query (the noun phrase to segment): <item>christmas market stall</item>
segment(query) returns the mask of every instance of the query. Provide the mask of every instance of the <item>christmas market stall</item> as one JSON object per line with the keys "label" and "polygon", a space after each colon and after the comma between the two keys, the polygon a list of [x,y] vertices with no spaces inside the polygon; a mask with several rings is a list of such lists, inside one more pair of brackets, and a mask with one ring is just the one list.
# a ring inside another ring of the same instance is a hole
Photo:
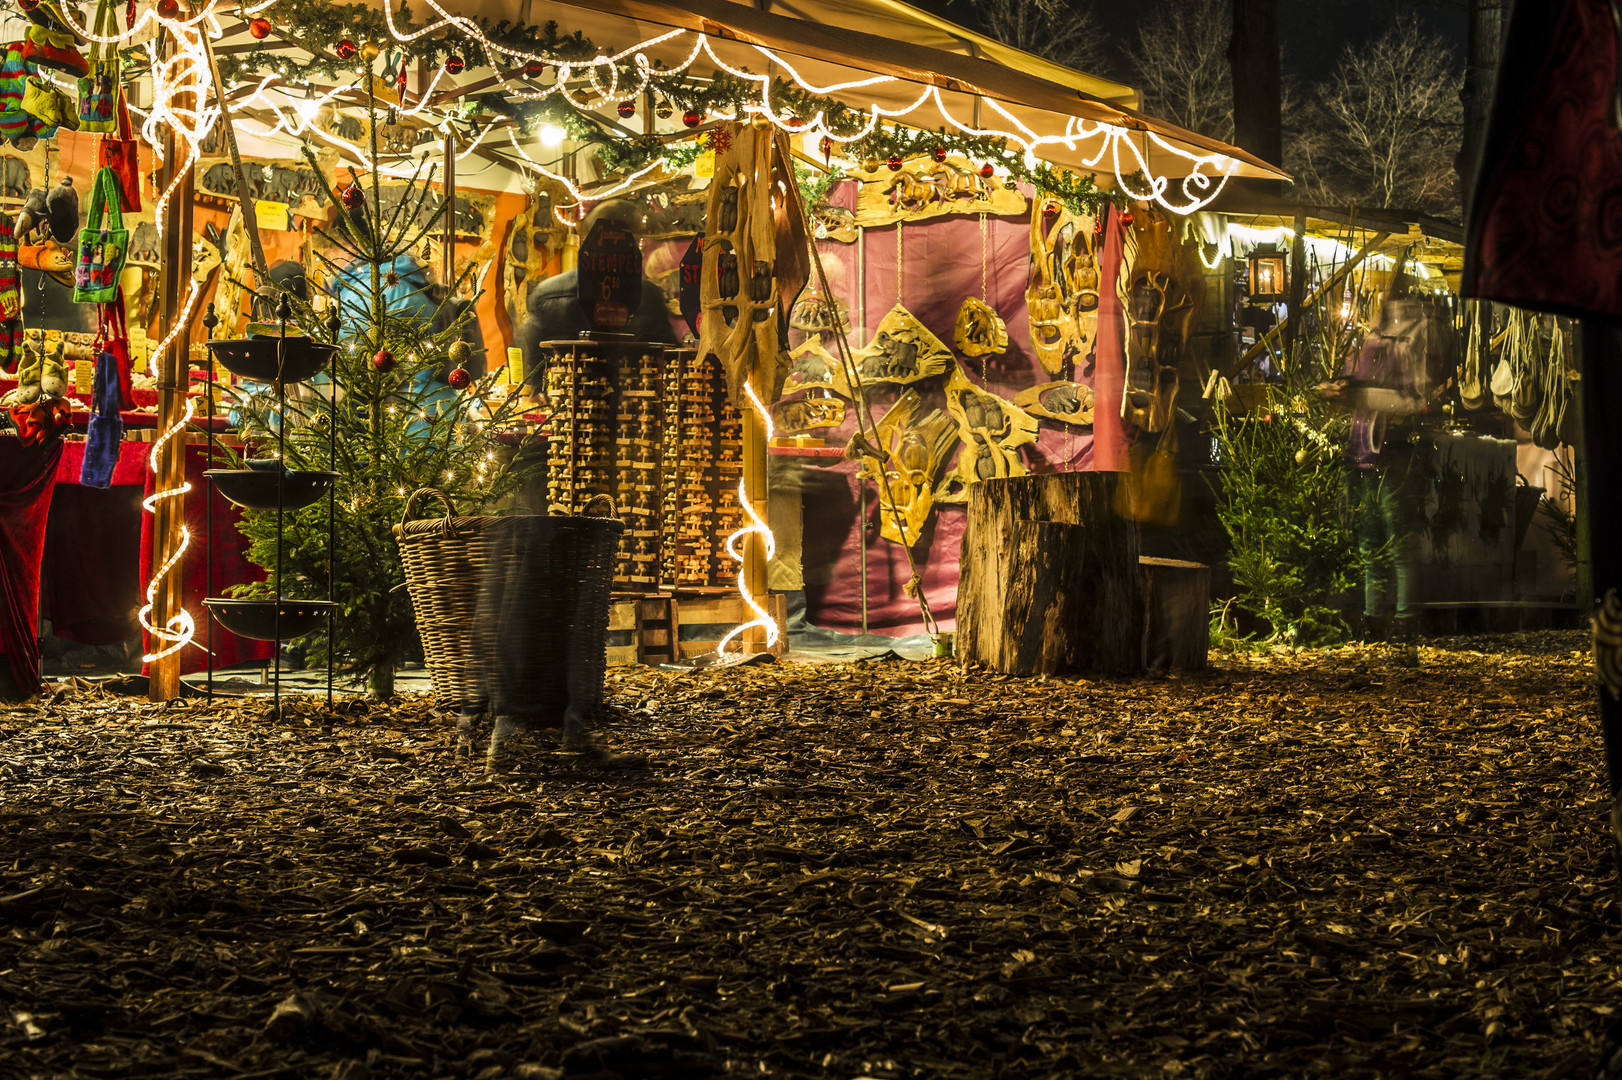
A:
{"label": "christmas market stall", "polygon": [[1226,627],[1307,640],[1329,640],[1346,629],[1411,638],[1422,629],[1547,625],[1574,618],[1580,569],[1574,526],[1579,436],[1571,321],[1459,298],[1464,238],[1459,226],[1417,213],[1308,206],[1250,192],[1229,192],[1188,222],[1200,252],[1209,303],[1195,331],[1179,405],[1185,418],[1181,527],[1146,539],[1160,553],[1198,559],[1231,571],[1215,592],[1231,599]]}
{"label": "christmas market stall", "polygon": [[[384,694],[421,637],[442,699],[461,704],[423,620],[467,638],[473,593],[443,561],[409,586],[398,552],[441,511],[447,536],[503,516],[612,514],[624,528],[612,565],[614,659],[679,661],[783,649],[785,628],[804,618],[831,631],[950,634],[970,495],[983,483],[1046,474],[1134,475],[1140,435],[1169,429],[1188,326],[1200,313],[1202,279],[1187,222],[1234,178],[1282,175],[1240,151],[1137,113],[1130,88],[1063,69],[899,4],[807,3],[785,10],[708,0],[502,10],[429,3],[423,11],[287,0],[235,9],[169,0],[129,7],[29,0],[16,9],[20,98],[1,153],[15,249],[7,328],[7,404],[20,440],[62,455],[14,485],[31,521],[50,517],[47,475],[143,485],[140,582],[85,587],[137,607],[155,699],[176,695],[182,671],[219,668],[293,640]],[[38,552],[68,547],[40,524],[9,563],[6,653],[19,690],[31,690]],[[86,577],[82,556],[65,549],[49,589]],[[1132,511],[1141,485],[1127,480],[1110,503]],[[65,599],[51,621],[75,623]]]}

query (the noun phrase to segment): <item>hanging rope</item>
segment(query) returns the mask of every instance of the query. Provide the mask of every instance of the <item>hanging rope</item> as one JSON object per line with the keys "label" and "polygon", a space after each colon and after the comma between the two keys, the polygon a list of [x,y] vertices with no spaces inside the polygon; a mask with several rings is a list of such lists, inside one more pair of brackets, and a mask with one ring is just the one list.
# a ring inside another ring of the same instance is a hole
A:
{"label": "hanging rope", "polygon": [[[844,334],[835,333],[834,338],[847,380],[858,405],[856,410],[858,431],[852,445],[863,448],[878,460],[877,479],[899,534],[905,542],[907,535],[905,524],[893,495],[885,462],[890,455],[879,443],[877,428],[868,412],[866,390]],[[909,543],[904,542],[902,546],[909,568],[909,579],[903,587],[904,594],[918,602],[922,620],[928,633],[934,635],[939,632],[922,585],[922,578]],[[819,249],[813,244],[811,251],[820,289],[825,296],[833,297]],[[900,298],[901,264],[900,224],[897,226],[897,297]]]}

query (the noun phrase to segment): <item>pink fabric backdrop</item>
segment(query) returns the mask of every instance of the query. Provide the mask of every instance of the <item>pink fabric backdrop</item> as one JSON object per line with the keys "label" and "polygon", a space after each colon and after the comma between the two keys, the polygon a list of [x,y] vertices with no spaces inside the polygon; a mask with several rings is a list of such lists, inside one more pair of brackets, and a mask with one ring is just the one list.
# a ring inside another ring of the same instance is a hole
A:
{"label": "pink fabric backdrop", "polygon": [[[896,227],[867,229],[854,245],[822,240],[818,246],[833,292],[850,306],[853,348],[861,347],[897,300],[949,347],[962,300],[983,296],[1008,324],[1009,349],[999,356],[958,360],[971,381],[1008,400],[1025,388],[1056,379],[1043,371],[1031,348],[1026,303],[1030,224],[1028,216],[986,219],[984,234],[977,216],[945,217],[901,227],[901,258],[898,290]],[[858,528],[856,462],[841,461],[829,466],[806,464],[805,469],[827,468],[844,477],[850,503],[835,510],[808,500],[805,517],[807,615],[812,624],[846,632],[861,630],[862,547],[866,546],[868,629],[898,636],[924,632],[918,604],[901,590],[910,575],[901,547],[879,536],[876,497],[870,484],[866,529]],[[1093,386],[1097,399],[1093,428],[1042,422],[1036,442],[1019,450],[1031,473],[1124,468],[1127,439],[1119,414],[1124,365],[1120,335],[1120,305],[1113,289],[1121,254],[1119,225],[1111,214],[1104,232],[1098,345],[1091,366],[1079,364],[1075,380]],[[961,506],[937,505],[931,526],[914,549],[932,612],[942,629],[953,629],[964,511]],[[920,384],[926,407],[946,409],[939,376]],[[877,421],[897,396],[895,387],[874,391],[872,414]],[[847,440],[856,428],[854,414],[826,436],[830,446]],[[831,201],[854,209],[854,183],[837,185]],[[838,553],[832,567],[812,564],[832,550]]]}

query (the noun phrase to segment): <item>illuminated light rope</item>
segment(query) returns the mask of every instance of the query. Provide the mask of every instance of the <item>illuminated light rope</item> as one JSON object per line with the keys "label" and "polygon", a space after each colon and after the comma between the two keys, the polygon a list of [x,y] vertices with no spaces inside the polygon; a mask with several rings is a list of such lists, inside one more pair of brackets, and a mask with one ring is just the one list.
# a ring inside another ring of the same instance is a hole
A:
{"label": "illuminated light rope", "polygon": [[606,199],[631,187],[638,179],[663,166],[663,159],[656,159],[650,164],[635,172],[614,187],[600,191],[593,191],[588,194],[584,193],[567,177],[551,172],[528,155],[519,143],[515,131],[508,127],[508,135],[510,143],[523,160],[538,173],[560,184],[578,201]]}
{"label": "illuminated light rope", "polygon": [[[1176,214],[1190,214],[1213,202],[1240,166],[1236,158],[1220,153],[1196,153],[1175,145],[1151,130],[1141,132],[1147,143],[1188,163],[1191,169],[1174,188],[1172,178],[1153,175],[1146,150],[1139,148],[1132,131],[1117,125],[1070,118],[1062,135],[1040,136],[993,97],[978,98],[1018,130],[983,129],[966,125],[950,113],[937,87],[927,86],[915,101],[898,109],[886,109],[873,102],[867,107],[868,121],[852,136],[831,131],[822,112],[799,125],[790,125],[772,111],[768,97],[773,76],[750,73],[726,63],[714,51],[709,36],[696,31],[672,30],[610,55],[601,55],[585,62],[561,62],[552,57],[497,44],[484,36],[470,19],[450,13],[435,0],[427,2],[444,20],[406,35],[399,30],[388,7],[383,10],[390,33],[400,42],[410,42],[449,24],[478,41],[491,57],[539,61],[555,68],[559,76],[550,90],[511,92],[530,101],[555,93],[577,108],[588,109],[595,106],[576,99],[565,84],[579,70],[602,99],[644,91],[658,79],[681,76],[703,52],[730,75],[760,86],[761,104],[746,106],[745,111],[765,116],[773,125],[795,134],[822,134],[839,143],[850,143],[870,135],[882,117],[903,118],[932,100],[949,125],[972,136],[1004,138],[1022,149],[1028,167],[1034,167],[1038,150],[1046,146],[1062,146],[1074,152],[1080,144],[1099,139],[1099,150],[1083,162],[1090,169],[1109,158],[1120,190],[1135,200],[1155,203]],[[819,95],[905,81],[892,76],[873,76],[820,87],[805,80],[791,64],[771,49],[755,44],[756,51],[783,70],[802,90]],[[643,50],[692,32],[697,44],[680,65],[655,70],[648,62]],[[621,90],[618,62],[632,56],[639,84],[631,91]],[[1138,189],[1130,179],[1136,173],[1150,178],[1146,190]],[[611,72],[606,87],[598,71],[605,67]],[[500,70],[491,68],[505,88],[509,82]],[[1167,193],[1175,190],[1181,197],[1167,198]]]}
{"label": "illuminated light rope", "polygon": [[[149,621],[148,617],[156,605],[156,596],[160,583],[177,565],[190,545],[190,530],[182,523],[179,530],[181,542],[153,575],[145,590],[146,604],[137,611],[138,622],[154,640],[163,642],[165,646],[143,655],[143,662],[150,663],[176,652],[191,642],[195,636],[195,620],[182,605],[165,626],[159,626]],[[163,445],[182,433],[193,417],[195,408],[188,394],[185,403],[185,412],[180,421],[155,439],[149,457],[149,468],[155,475],[158,471],[159,452]],[[157,491],[143,499],[142,505],[146,512],[155,513],[157,503],[163,499],[178,499],[183,512],[185,495],[192,490],[192,485],[183,479],[179,487]]]}
{"label": "illuminated light rope", "polygon": [[[746,556],[736,545],[749,535],[761,535],[767,562],[775,556],[775,538],[766,521],[758,515],[747,496],[746,479],[740,476],[737,499],[751,523],[729,535],[725,542],[725,550],[739,565],[737,581],[738,594],[756,617],[731,629],[716,645],[716,654],[724,658],[728,643],[741,634],[756,627],[766,627],[766,649],[771,649],[780,638],[777,624],[768,611],[756,602],[748,589]],[[774,433],[774,426],[769,412],[757,395],[752,385],[746,381],[743,387],[751,405],[759,415],[765,427],[764,437],[768,445]],[[745,654],[740,647],[735,659],[741,660]]]}

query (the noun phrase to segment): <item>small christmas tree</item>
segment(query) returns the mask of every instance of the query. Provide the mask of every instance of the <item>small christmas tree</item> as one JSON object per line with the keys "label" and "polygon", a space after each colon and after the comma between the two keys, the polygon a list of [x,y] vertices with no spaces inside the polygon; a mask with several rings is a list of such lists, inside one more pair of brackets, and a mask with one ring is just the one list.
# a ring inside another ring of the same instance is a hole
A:
{"label": "small christmas tree", "polygon": [[[394,668],[416,646],[416,626],[392,527],[400,522],[408,497],[417,488],[434,488],[449,496],[458,514],[486,513],[523,480],[513,449],[495,438],[518,411],[516,394],[496,404],[486,399],[502,366],[481,377],[483,365],[463,335],[472,319],[472,304],[453,306],[453,298],[471,270],[438,295],[409,254],[450,209],[423,215],[429,189],[420,164],[397,203],[384,207],[377,165],[375,104],[372,108],[372,169],[328,197],[340,209],[337,223],[320,233],[348,263],[317,253],[335,285],[326,298],[291,298],[298,326],[343,344],[325,383],[318,377],[298,399],[290,394],[281,418],[273,387],[253,394],[241,406],[244,443],[273,446],[278,423],[287,422],[287,469],[328,469],[329,426],[335,426],[333,521],[335,621],[332,642],[312,634],[312,656],[324,662],[329,647],[344,673],[365,675],[375,696],[391,694]],[[324,594],[327,578],[327,504],[322,501],[285,516],[282,595],[313,598]],[[245,511],[240,528],[250,541],[249,558],[263,568],[277,565],[276,513]],[[268,581],[233,589],[240,596],[271,596],[273,585]]]}
{"label": "small christmas tree", "polygon": [[[1217,515],[1230,538],[1229,564],[1238,593],[1231,604],[1265,622],[1271,630],[1264,643],[1295,645],[1325,644],[1344,639],[1349,629],[1342,610],[1363,574],[1356,536],[1347,508],[1349,419],[1333,409],[1315,387],[1338,374],[1339,360],[1356,344],[1355,328],[1320,304],[1312,310],[1279,379],[1265,384],[1264,396],[1243,415],[1236,415],[1219,396],[1212,421],[1218,472]],[[1212,630],[1224,639],[1234,637],[1228,603],[1216,610]]]}

